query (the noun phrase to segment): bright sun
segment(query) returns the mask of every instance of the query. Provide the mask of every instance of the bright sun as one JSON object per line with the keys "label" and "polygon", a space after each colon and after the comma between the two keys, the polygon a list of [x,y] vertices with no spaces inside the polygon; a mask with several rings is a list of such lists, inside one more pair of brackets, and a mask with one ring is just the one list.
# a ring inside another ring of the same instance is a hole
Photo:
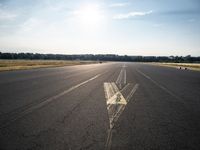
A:
{"label": "bright sun", "polygon": [[93,26],[98,24],[98,22],[99,24],[103,16],[98,6],[99,5],[94,5],[94,4],[92,5],[87,5],[81,8],[77,11],[78,16],[82,23],[87,26]]}

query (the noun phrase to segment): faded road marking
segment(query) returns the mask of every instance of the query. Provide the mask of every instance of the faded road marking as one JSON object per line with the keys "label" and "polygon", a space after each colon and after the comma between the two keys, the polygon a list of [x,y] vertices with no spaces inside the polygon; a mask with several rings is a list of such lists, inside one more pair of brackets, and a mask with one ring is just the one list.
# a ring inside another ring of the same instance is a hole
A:
{"label": "faded road marking", "polygon": [[131,98],[134,94],[138,88],[139,86],[139,84],[136,84],[133,88],[129,94],[126,99],[127,100],[127,104]]}
{"label": "faded road marking", "polygon": [[116,81],[116,84],[119,85],[119,88],[122,89],[122,86],[126,85],[126,67],[127,66],[123,65],[121,70],[120,71],[120,72]]}
{"label": "faded road marking", "polygon": [[126,106],[127,102],[121,92],[118,88],[115,83],[111,82],[113,83],[104,83],[104,88],[106,100],[108,113],[109,116],[110,128],[112,128],[114,124],[114,122],[113,122],[116,115],[120,110],[121,109]]}
{"label": "faded road marking", "polygon": [[111,149],[112,141],[112,129],[109,129],[108,131],[106,143],[105,148],[105,150],[110,150]]}
{"label": "faded road marking", "polygon": [[106,150],[110,150],[112,143],[112,136],[113,128],[118,119],[124,110],[127,104],[136,91],[139,85],[137,84],[132,88],[126,99],[124,97],[121,93],[125,91],[129,88],[127,87],[133,86],[133,84],[127,83],[126,65],[124,64],[122,67],[115,83],[114,82],[108,83],[110,82],[105,82],[104,85],[104,90],[106,99],[108,115],[109,119],[109,126],[106,144],[105,147]]}
{"label": "faded road marking", "polygon": [[112,130],[115,124],[120,116],[124,110],[131,97],[132,97],[138,88],[139,85],[137,84],[132,88],[126,99],[124,97],[121,92],[127,89],[127,87],[131,84],[128,84],[120,91],[114,82],[110,83],[106,82],[108,83],[104,83],[104,88],[107,106],[108,115],[109,119],[109,127],[107,139],[105,149],[108,150],[111,148],[112,140]]}
{"label": "faded road marking", "polygon": [[174,97],[179,100],[181,100],[181,98],[180,98],[169,90],[157,82],[147,75],[141,71],[137,69],[135,70],[146,78],[150,80],[152,82],[157,86],[163,90],[170,95]]}
{"label": "faded road marking", "polygon": [[44,101],[38,104],[28,108],[26,110],[19,112],[19,113],[9,117],[9,120],[7,120],[3,121],[3,122],[0,126],[0,128],[6,127],[8,125],[12,122],[16,121],[17,119],[21,118],[26,115],[37,109],[38,109],[46,105],[54,100],[57,100],[55,99],[59,98],[64,95],[80,87],[81,86],[82,86],[87,83],[99,77],[100,76],[102,75],[100,74],[97,75],[91,78],[76,85],[52,97],[48,98]]}
{"label": "faded road marking", "polygon": [[124,72],[124,84],[126,84],[126,69]]}

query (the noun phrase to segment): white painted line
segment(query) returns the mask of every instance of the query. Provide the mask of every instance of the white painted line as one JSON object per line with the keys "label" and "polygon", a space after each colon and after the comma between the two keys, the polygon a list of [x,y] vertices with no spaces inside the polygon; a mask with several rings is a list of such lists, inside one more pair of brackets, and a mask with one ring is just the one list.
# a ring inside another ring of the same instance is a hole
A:
{"label": "white painted line", "polygon": [[127,103],[128,103],[130,99],[134,94],[138,88],[139,86],[139,84],[136,84],[133,88],[129,94],[126,99]]}
{"label": "white painted line", "polygon": [[[108,113],[109,117],[110,127],[111,130],[113,128],[114,124],[118,119],[121,114],[125,108],[125,107],[130,99],[136,91],[139,85],[137,83],[132,89],[127,97],[127,99],[125,99],[121,92],[123,90],[124,90],[131,84],[128,84],[120,91],[117,87],[115,83],[111,82],[113,83],[104,83],[104,88],[106,100]],[[115,93],[112,92],[115,91]]]}
{"label": "white painted line", "polygon": [[126,69],[124,69],[124,86],[126,83]]}
{"label": "white painted line", "polygon": [[120,89],[122,88],[122,85],[126,85],[126,81],[127,83],[126,78],[126,71],[125,66],[122,66],[122,67],[118,76],[117,80],[116,81],[116,85],[117,83]]}
{"label": "white painted line", "polygon": [[117,79],[116,82],[116,83],[120,83],[121,79],[122,71],[122,69],[121,69]]}
{"label": "white painted line", "polygon": [[110,83],[104,83],[104,90],[106,94],[105,95],[106,99],[109,99],[115,95],[119,90],[114,82]]}
{"label": "white painted line", "polygon": [[108,84],[110,83],[104,83],[104,87],[105,97],[107,99],[109,99],[110,95],[109,97],[108,88]]}
{"label": "white painted line", "polygon": [[115,91],[116,94],[119,90],[115,83],[113,83],[115,82],[111,83],[113,88]]}
{"label": "white painted line", "polygon": [[119,94],[119,90],[114,82],[110,83],[104,83],[104,86],[105,96],[107,100],[107,109],[109,109],[111,105],[117,103],[115,101],[117,97],[117,95],[120,95],[121,97],[121,94]]}
{"label": "white painted line", "polygon": [[[115,83],[104,83],[104,88],[106,100],[107,106],[108,115],[109,119],[109,127],[106,144],[105,147],[106,150],[110,150],[111,148],[112,140],[112,136],[113,128],[118,119],[124,110],[127,104],[138,88],[139,85],[137,84],[135,85],[128,95],[126,100],[122,94],[123,91],[127,90],[127,88],[132,84],[128,83],[127,85],[127,76],[125,67],[126,67],[124,63],[121,70]],[[122,87],[123,84],[123,89]],[[117,86],[118,84],[118,88]]]}
{"label": "white painted line", "polygon": [[121,82],[123,73],[123,69],[122,68],[116,81],[116,82],[118,85],[121,90]]}
{"label": "white painted line", "polygon": [[126,106],[127,105],[120,105],[119,108],[115,114],[113,114],[113,115],[110,119],[110,129],[112,129],[113,128],[115,123],[118,119],[120,115],[121,115],[124,110]]}
{"label": "white painted line", "polygon": [[118,90],[119,89],[115,90],[113,83],[110,84],[110,89],[112,92],[112,96],[115,95],[115,94]]}
{"label": "white painted line", "polygon": [[71,87],[71,88],[68,89],[52,97],[51,97],[40,103],[31,107],[30,107],[18,114],[18,116],[16,116],[4,124],[2,125],[0,125],[0,129],[1,128],[14,121],[15,121],[20,118],[30,113],[35,110],[40,108],[44,106],[52,101],[57,99],[58,98],[59,98],[64,95],[80,87],[81,86],[82,86],[87,83],[99,77],[100,76],[102,75],[100,74],[97,75],[91,78],[76,85]]}
{"label": "white painted line", "polygon": [[152,80],[150,77],[139,70],[137,69],[136,71],[138,72],[148,79]]}
{"label": "white painted line", "polygon": [[109,128],[106,142],[105,149],[106,150],[110,150],[111,149],[112,139],[112,129],[110,129]]}
{"label": "white painted line", "polygon": [[[112,141],[112,137],[113,129],[115,122],[117,122],[118,119],[124,110],[128,102],[133,95],[136,91],[139,85],[140,84],[136,84],[131,91],[128,96],[128,100],[127,101],[126,99],[127,103],[121,104],[120,105],[118,104],[119,107],[118,108],[116,111],[117,112],[112,112],[112,116],[109,116],[109,123],[110,127],[109,125],[110,129],[109,127],[108,132],[105,148],[105,150],[109,150],[111,149]],[[107,105],[108,115],[109,115],[110,107],[114,104],[109,104]],[[123,90],[127,88],[129,84],[127,84],[123,89]]]}
{"label": "white painted line", "polygon": [[150,77],[141,71],[137,69],[136,71],[142,75],[146,78],[150,80],[152,82],[157,86],[163,90],[170,95],[174,97],[179,100],[183,100],[169,90],[163,86],[161,85]]}
{"label": "white painted line", "polygon": [[136,84],[131,91],[128,96],[126,100],[126,104],[125,102],[124,105],[120,105],[120,109],[118,109],[118,110],[114,115],[114,117],[113,115],[110,121],[111,127],[112,129],[114,125],[114,124],[118,119],[124,110],[131,97],[134,95],[139,86],[139,84]]}
{"label": "white painted line", "polygon": [[131,83],[129,83],[125,85],[122,90],[120,90],[121,93],[127,89],[130,84]]}
{"label": "white painted line", "polygon": [[[125,99],[119,90],[118,92],[109,99],[107,101],[107,105],[112,104],[110,105],[115,104],[122,104],[126,105],[127,103]],[[118,99],[120,100],[117,100]]]}

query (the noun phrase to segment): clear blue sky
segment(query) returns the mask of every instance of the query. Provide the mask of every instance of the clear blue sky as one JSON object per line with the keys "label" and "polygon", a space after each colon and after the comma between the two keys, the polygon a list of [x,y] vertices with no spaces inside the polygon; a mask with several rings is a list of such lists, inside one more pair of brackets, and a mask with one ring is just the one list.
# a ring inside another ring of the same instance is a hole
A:
{"label": "clear blue sky", "polygon": [[139,55],[186,55],[190,54],[194,56],[200,56],[200,0],[114,0],[46,0],[0,0],[0,51],[5,52],[18,52],[49,53],[72,54],[102,54]]}

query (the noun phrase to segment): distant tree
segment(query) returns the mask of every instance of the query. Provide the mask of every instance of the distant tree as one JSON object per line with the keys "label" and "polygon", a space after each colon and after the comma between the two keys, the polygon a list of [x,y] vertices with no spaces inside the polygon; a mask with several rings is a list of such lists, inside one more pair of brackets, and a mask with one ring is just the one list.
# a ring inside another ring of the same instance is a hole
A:
{"label": "distant tree", "polygon": [[91,54],[79,55],[68,55],[56,54],[52,54],[26,53],[4,53],[0,52],[0,59],[25,59],[34,60],[38,59],[49,60],[87,60],[106,61],[123,61],[142,62],[178,62],[176,63],[187,62],[193,63],[196,62],[200,62],[200,57],[193,57],[190,55],[184,56],[186,57],[178,56],[168,56],[170,57],[164,56],[157,56],[159,57],[153,56],[131,56],[125,55],[123,56],[111,54],[104,54],[106,55],[99,54],[95,55]]}

